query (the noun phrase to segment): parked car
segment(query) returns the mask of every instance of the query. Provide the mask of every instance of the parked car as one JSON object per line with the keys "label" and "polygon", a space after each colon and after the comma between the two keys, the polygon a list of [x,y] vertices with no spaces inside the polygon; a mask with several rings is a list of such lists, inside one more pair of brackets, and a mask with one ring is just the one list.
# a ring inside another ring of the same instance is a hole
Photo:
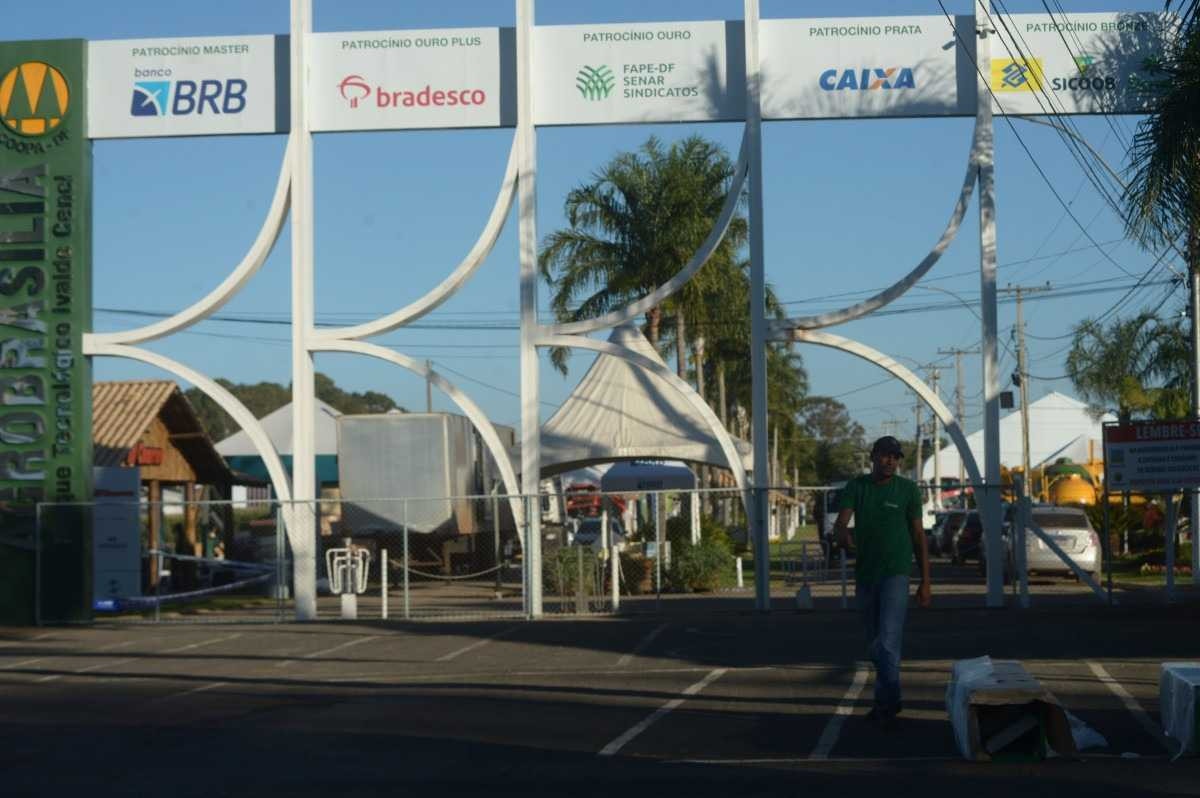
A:
{"label": "parked car", "polygon": [[[588,546],[595,548],[600,548],[603,542],[601,538],[601,517],[579,519],[577,530],[573,533],[573,541],[574,545]],[[616,545],[619,550],[624,550],[626,543],[626,536],[621,524],[616,518],[610,518],[610,545]]]}
{"label": "parked car", "polygon": [[[1080,569],[1099,579],[1102,566],[1102,552],[1100,539],[1084,510],[1080,508],[1048,505],[1035,505],[1032,510],[1032,521],[1060,547]],[[1048,545],[1031,530],[1027,530],[1025,536],[1027,572],[1071,574],[1071,569]],[[1005,537],[1006,565],[1006,579],[1015,573],[1015,531],[1010,531]]]}
{"label": "parked car", "polygon": [[969,510],[965,512],[961,524],[954,533],[951,549],[952,560],[955,565],[959,565],[973,559],[983,563],[981,552],[983,533],[982,520],[978,510]]}
{"label": "parked car", "polygon": [[941,545],[941,530],[948,516],[950,511],[940,510],[936,512],[934,521],[931,527],[927,532],[927,542],[930,554],[934,556],[940,555],[942,550]]}
{"label": "parked car", "polygon": [[948,510],[940,524],[936,525],[932,533],[935,542],[935,546],[940,555],[954,557],[954,538],[965,520],[967,512],[965,509]]}

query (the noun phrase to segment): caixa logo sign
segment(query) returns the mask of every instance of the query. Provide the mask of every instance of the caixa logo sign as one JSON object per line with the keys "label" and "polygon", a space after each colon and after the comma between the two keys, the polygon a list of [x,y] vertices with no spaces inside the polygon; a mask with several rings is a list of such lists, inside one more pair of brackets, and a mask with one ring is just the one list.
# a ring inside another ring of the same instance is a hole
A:
{"label": "caixa logo sign", "polygon": [[913,68],[903,67],[889,67],[885,68],[866,68],[828,69],[819,76],[819,86],[826,91],[838,91],[849,90],[858,91],[908,89],[916,89]]}
{"label": "caixa logo sign", "polygon": [[186,79],[170,80],[138,81],[133,84],[130,114],[135,117],[149,117],[203,115],[226,115],[242,113],[246,106],[247,81],[238,77],[221,80],[213,79],[191,80]]}

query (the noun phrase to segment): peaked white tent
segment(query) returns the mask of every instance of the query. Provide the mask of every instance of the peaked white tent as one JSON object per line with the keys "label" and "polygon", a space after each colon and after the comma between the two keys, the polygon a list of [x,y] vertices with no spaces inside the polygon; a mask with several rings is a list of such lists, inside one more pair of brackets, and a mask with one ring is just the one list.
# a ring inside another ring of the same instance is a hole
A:
{"label": "peaked white tent", "polygon": [[[323,401],[316,399],[315,426],[315,447],[319,482],[337,482],[337,418],[342,413]],[[235,470],[255,476],[266,478],[266,470],[256,449],[245,431],[240,431],[217,443],[216,448]],[[290,472],[293,449],[292,438],[292,405],[288,403],[259,420],[265,431]]]}
{"label": "peaked white tent", "polygon": [[[1117,420],[1111,413],[1096,420],[1089,414],[1086,403],[1059,392],[1053,392],[1029,404],[1030,430],[1030,466],[1053,462],[1061,457],[1068,457],[1077,462],[1086,461],[1090,446],[1098,457],[1102,456],[1101,443],[1103,422]],[[1009,467],[1020,466],[1022,461],[1021,413],[1016,409],[1000,419],[1000,462]],[[943,477],[958,476],[959,454],[955,447],[949,446],[940,450],[940,472]],[[982,430],[967,436],[968,445],[980,466],[984,463],[983,434]],[[934,475],[934,462],[932,455],[923,462],[921,479],[932,480]]]}
{"label": "peaked white tent", "polygon": [[[543,477],[595,463],[640,459],[675,460],[729,467],[719,442],[700,416],[676,390],[664,380],[620,358],[600,354],[570,395],[541,429]],[[613,330],[608,340],[662,364],[660,356],[634,325],[622,325]],[[747,442],[735,439],[734,443],[748,471],[752,465],[751,447]]]}

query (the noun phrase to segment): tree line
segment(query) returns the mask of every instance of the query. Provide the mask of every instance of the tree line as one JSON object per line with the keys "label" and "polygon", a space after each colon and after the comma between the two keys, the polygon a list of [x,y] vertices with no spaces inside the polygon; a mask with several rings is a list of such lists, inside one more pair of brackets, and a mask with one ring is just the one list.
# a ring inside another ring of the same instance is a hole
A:
{"label": "tree line", "polygon": [[[318,371],[315,376],[315,396],[341,412],[348,414],[384,413],[393,410],[408,412],[387,395],[376,391],[350,392],[338,387],[333,379]],[[241,401],[256,418],[261,418],[292,402],[291,386],[272,382],[238,383],[219,377],[217,382]],[[183,392],[212,440],[219,441],[239,431],[239,426],[217,403],[194,386]]]}

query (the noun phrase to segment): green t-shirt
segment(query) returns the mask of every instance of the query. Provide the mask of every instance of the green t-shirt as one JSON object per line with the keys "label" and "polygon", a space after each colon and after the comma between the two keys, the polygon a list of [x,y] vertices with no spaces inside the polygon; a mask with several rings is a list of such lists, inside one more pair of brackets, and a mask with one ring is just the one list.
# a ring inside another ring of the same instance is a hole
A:
{"label": "green t-shirt", "polygon": [[856,551],[856,580],[861,583],[871,583],[889,576],[911,574],[913,551],[910,520],[922,518],[922,502],[918,486],[912,481],[896,474],[886,483],[876,483],[869,473],[849,481],[841,493],[840,508],[854,510],[854,536]]}

